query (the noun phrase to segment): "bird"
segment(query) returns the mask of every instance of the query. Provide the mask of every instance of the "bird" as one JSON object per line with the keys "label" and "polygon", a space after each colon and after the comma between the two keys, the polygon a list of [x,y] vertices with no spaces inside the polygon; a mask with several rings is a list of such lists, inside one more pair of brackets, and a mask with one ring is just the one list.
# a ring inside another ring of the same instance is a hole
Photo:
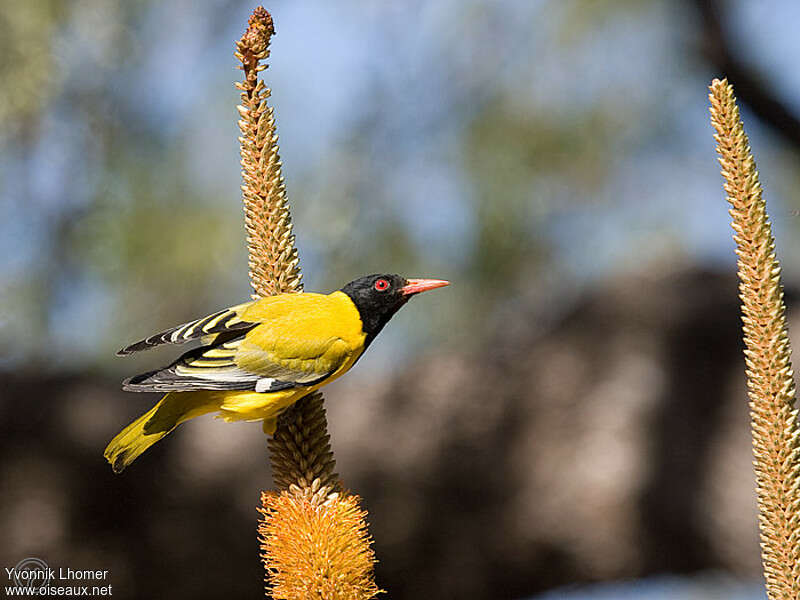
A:
{"label": "bird", "polygon": [[118,355],[125,356],[166,344],[181,344],[200,339],[200,346],[186,352],[166,367],[127,378],[122,383],[123,390],[135,392],[167,392],[160,401],[111,440],[104,453],[114,472],[120,473],[145,451],[185,421],[212,412],[226,421],[262,421],[264,433],[271,435],[276,431],[278,416],[292,404],[349,371],[396,312],[414,296],[422,292],[449,285],[448,281],[436,279],[408,279],[396,274],[372,274],[354,280],[330,294],[306,293],[284,293],[243,303],[163,331],[119,350]]}

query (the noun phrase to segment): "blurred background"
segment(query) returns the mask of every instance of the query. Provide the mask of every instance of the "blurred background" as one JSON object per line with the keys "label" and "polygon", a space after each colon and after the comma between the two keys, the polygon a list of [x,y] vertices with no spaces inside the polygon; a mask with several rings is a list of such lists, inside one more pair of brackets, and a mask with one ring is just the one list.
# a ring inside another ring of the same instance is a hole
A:
{"label": "blurred background", "polygon": [[[267,5],[277,25],[266,82],[271,86],[306,289],[327,292],[362,274],[380,271],[450,279],[452,287],[418,299],[399,314],[352,373],[327,389],[327,408],[340,474],[368,508],[378,559],[377,580],[392,598],[763,598],[731,233],[708,119],[707,84],[725,74],[734,82],[768,199],[791,307],[800,274],[800,176],[799,4],[701,0],[340,2],[275,0]],[[263,584],[255,530],[259,491],[272,485],[261,427],[198,418],[156,446],[119,477],[101,456],[107,441],[158,397],[119,392],[121,378],[171,360],[174,348],[120,360],[113,351],[137,338],[249,298],[239,182],[234,46],[255,3],[232,1],[32,1],[3,3],[0,14],[0,518],[2,568],[36,556],[53,566],[108,570],[115,597],[260,598]]]}

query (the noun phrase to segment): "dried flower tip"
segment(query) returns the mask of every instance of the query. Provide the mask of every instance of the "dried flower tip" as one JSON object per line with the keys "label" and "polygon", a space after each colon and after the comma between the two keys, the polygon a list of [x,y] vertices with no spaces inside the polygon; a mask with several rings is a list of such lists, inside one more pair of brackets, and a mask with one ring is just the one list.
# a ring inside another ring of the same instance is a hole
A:
{"label": "dried flower tip", "polygon": [[271,36],[275,33],[274,25],[271,15],[262,6],[258,6],[254,10],[248,21],[248,28],[237,45],[240,53],[244,54],[248,52],[254,55],[258,58],[262,58],[269,45]]}

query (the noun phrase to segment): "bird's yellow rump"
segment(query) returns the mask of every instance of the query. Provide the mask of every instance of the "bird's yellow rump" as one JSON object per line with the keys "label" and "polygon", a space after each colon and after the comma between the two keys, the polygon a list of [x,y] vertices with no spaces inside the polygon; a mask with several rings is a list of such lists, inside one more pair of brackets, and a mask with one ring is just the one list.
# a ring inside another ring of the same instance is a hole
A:
{"label": "bird's yellow rump", "polygon": [[280,413],[299,399],[346,373],[397,310],[414,294],[449,284],[441,280],[406,279],[396,275],[371,275],[355,280],[332,294],[294,293],[277,295],[238,305],[160,333],[122,349],[118,354],[125,355],[165,344],[178,344],[199,339],[203,345],[186,353],[167,367],[126,379],[122,388],[131,391],[161,391],[167,393],[155,406],[124,429],[109,444],[104,453],[115,472],[120,472],[147,449],[184,421],[213,412],[226,421],[262,420],[265,433],[273,433]]}

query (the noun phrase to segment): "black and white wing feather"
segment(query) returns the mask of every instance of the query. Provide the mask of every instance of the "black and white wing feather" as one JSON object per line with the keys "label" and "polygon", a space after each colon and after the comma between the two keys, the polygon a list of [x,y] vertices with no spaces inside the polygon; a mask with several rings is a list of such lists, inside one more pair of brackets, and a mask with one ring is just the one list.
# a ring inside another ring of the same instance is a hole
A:
{"label": "black and white wing feather", "polygon": [[199,347],[186,353],[170,365],[162,369],[148,372],[123,380],[123,390],[137,392],[162,392],[203,390],[272,392],[302,386],[311,386],[324,380],[332,374],[338,366],[325,373],[311,373],[286,367],[276,363],[259,375],[236,365],[235,357],[246,335],[240,335],[232,338],[219,336],[210,346]]}
{"label": "black and white wing feather", "polygon": [[181,344],[189,341],[207,336],[235,331],[245,332],[255,327],[257,323],[247,322],[239,318],[238,314],[251,303],[246,303],[220,311],[199,319],[185,323],[154,335],[130,345],[118,351],[116,355],[123,356],[165,344]]}

